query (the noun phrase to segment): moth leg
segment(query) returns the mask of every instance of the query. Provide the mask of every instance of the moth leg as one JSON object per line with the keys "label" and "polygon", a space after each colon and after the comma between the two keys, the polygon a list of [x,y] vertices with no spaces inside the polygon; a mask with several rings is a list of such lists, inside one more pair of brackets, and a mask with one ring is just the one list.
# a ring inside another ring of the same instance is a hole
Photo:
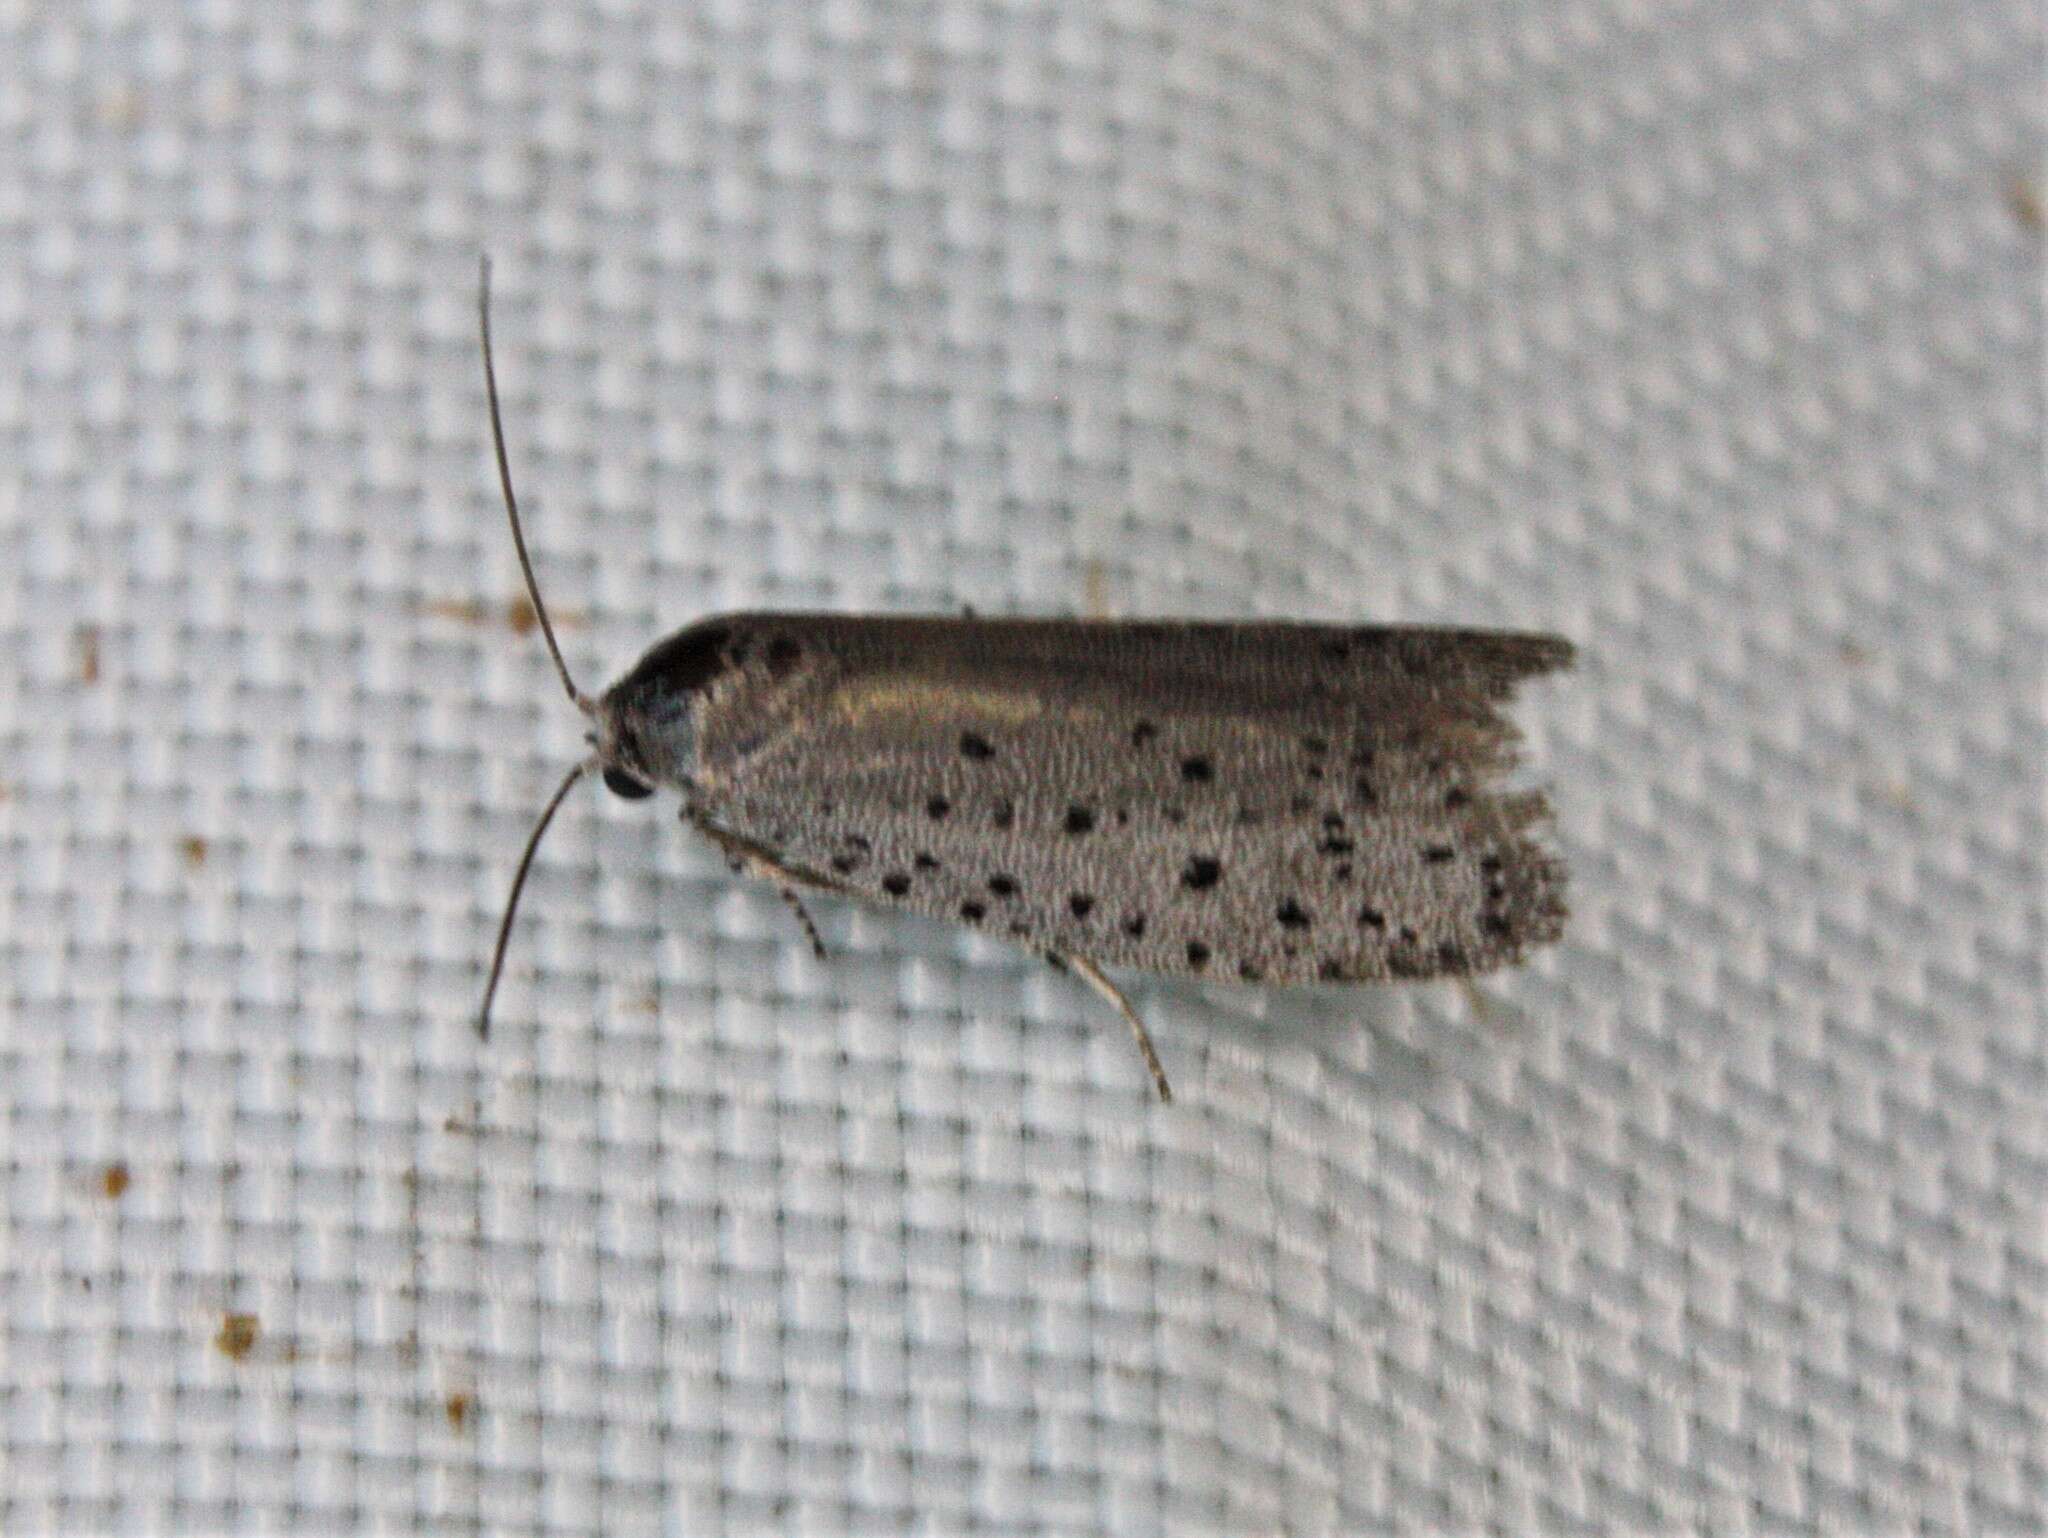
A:
{"label": "moth leg", "polygon": [[1130,1027],[1155,1084],[1162,1103],[1172,1103],[1172,1094],[1166,1074],[1147,1030],[1128,999],[1094,963],[1079,955],[1063,955],[1047,952],[1047,960],[1071,970],[1118,1010]]}
{"label": "moth leg", "polygon": [[796,917],[819,959],[825,959],[827,953],[821,935],[799,896],[797,888],[805,878],[777,861],[764,850],[750,842],[728,833],[686,808],[682,818],[715,845],[725,857],[732,870],[772,883]]}
{"label": "moth leg", "polygon": [[816,956],[821,960],[826,958],[827,952],[819,932],[794,886],[782,881],[777,887],[778,893],[794,914],[812,946]]}

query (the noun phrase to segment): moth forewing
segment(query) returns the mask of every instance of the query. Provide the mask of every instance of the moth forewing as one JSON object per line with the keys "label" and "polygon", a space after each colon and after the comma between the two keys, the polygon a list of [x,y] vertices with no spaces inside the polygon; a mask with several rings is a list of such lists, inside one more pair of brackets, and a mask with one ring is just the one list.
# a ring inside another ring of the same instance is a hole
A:
{"label": "moth forewing", "polygon": [[1530,834],[1545,807],[1539,794],[1505,790],[1515,736],[1499,710],[1516,680],[1570,659],[1553,638],[1449,630],[762,615],[721,617],[724,686],[710,688],[697,718],[700,816],[842,892],[965,924],[1044,952],[1125,968],[1245,982],[1300,983],[1469,974],[1500,965],[1557,936],[1563,917],[1563,870]]}

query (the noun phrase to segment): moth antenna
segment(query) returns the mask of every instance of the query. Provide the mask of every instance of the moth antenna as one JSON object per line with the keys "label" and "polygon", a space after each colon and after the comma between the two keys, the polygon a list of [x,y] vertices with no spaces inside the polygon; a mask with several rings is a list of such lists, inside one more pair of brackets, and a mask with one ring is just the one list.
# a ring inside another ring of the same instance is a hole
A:
{"label": "moth antenna", "polygon": [[489,975],[478,1019],[479,1038],[487,1040],[491,1006],[502,974],[510,936],[521,894],[542,837],[568,793],[599,761],[589,757],[570,770],[547,803],[536,822],[517,866],[497,936]]}
{"label": "moth antenna", "polygon": [[518,559],[550,655],[570,699],[588,714],[591,707],[573,682],[540,594],[525,541],[510,472],[494,369],[489,312],[491,264],[488,254],[480,258],[479,313],[482,354],[496,463]]}

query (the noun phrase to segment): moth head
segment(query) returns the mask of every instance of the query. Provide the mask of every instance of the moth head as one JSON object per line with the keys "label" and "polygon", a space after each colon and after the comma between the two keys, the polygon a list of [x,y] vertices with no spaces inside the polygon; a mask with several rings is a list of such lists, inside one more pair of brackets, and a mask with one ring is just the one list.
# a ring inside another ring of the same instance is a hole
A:
{"label": "moth head", "polygon": [[596,728],[593,742],[607,788],[624,797],[637,800],[663,784],[683,790],[689,786],[696,753],[698,711],[707,692],[734,667],[731,628],[715,620],[696,623],[658,642],[590,708]]}
{"label": "moth head", "polygon": [[593,729],[588,738],[593,750],[590,761],[608,790],[625,800],[644,800],[660,788],[689,789],[688,761],[695,737],[687,711],[665,711],[651,716],[637,705],[621,705],[609,695],[593,703]]}

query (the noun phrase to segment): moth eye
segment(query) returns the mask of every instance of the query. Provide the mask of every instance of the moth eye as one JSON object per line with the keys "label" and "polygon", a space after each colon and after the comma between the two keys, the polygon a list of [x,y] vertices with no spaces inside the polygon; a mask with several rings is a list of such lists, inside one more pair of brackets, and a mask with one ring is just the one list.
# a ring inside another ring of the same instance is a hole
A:
{"label": "moth eye", "polygon": [[631,800],[643,799],[653,794],[653,786],[624,770],[614,766],[606,766],[602,772],[603,782],[610,791],[624,799]]}

